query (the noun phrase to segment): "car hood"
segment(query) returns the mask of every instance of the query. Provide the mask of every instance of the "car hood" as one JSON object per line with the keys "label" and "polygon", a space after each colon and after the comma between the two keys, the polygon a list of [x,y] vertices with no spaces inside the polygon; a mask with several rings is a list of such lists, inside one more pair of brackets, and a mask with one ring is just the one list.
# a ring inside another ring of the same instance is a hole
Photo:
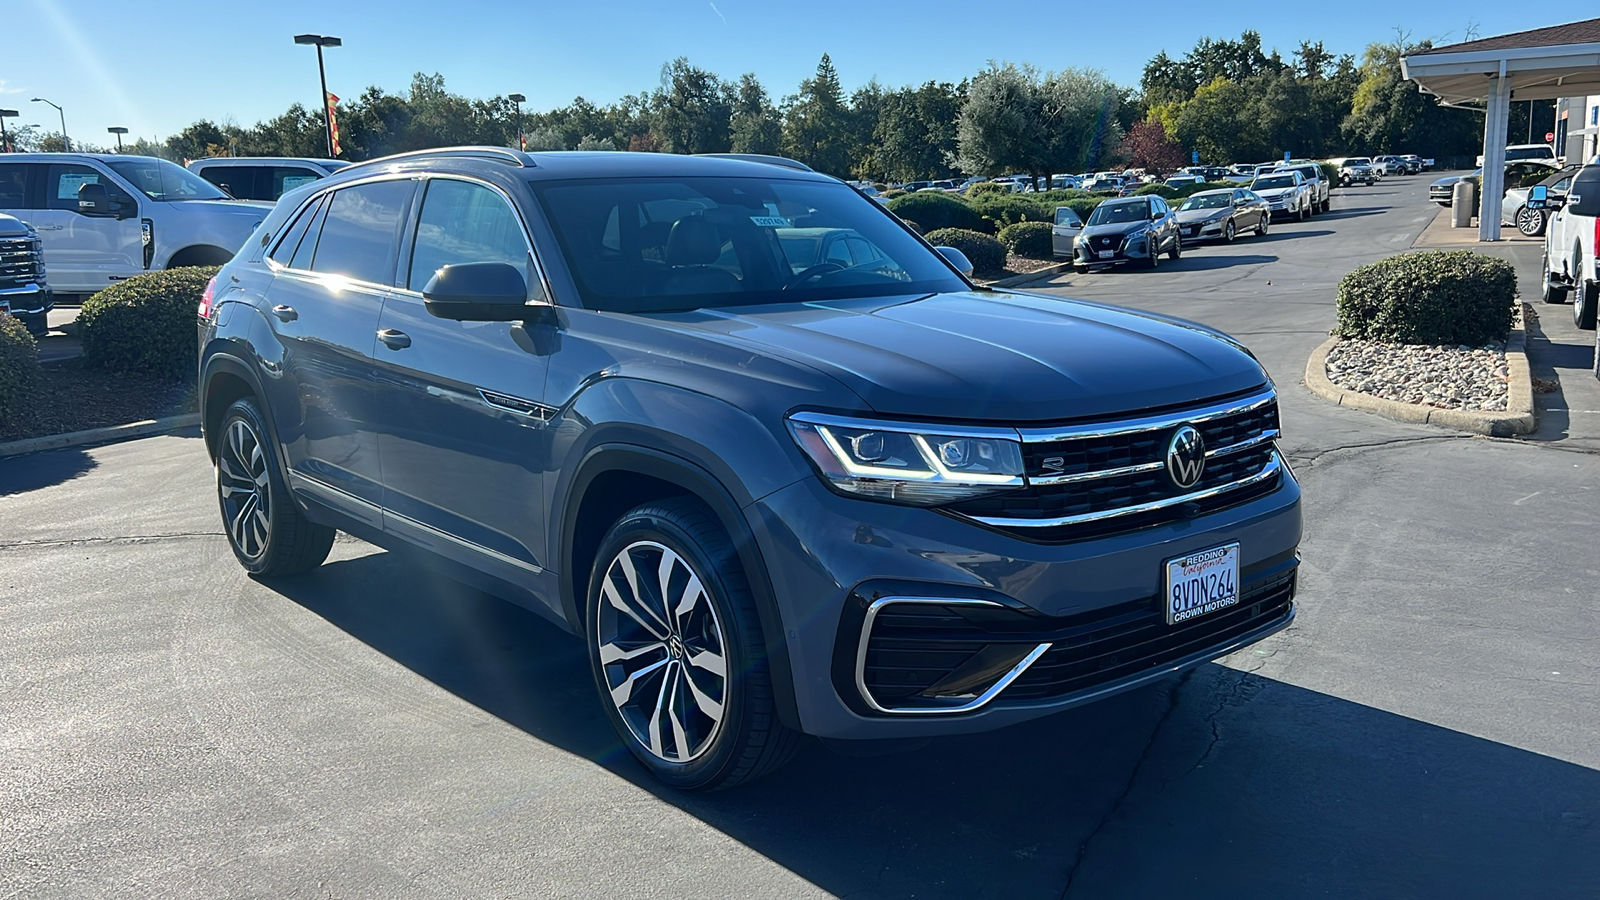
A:
{"label": "car hood", "polygon": [[1225,217],[1230,211],[1229,207],[1216,208],[1180,210],[1175,213],[1179,222],[1187,224],[1205,221],[1215,218]]}
{"label": "car hood", "polygon": [[1136,220],[1131,222],[1109,223],[1094,225],[1087,225],[1082,229],[1082,234],[1087,237],[1106,235],[1125,235],[1144,230],[1154,223],[1144,220]]}
{"label": "car hood", "polygon": [[170,202],[171,206],[198,211],[206,215],[219,214],[229,214],[243,216],[252,216],[259,220],[274,208],[274,204],[269,202],[245,200],[183,200]]}
{"label": "car hood", "polygon": [[1447,186],[1451,186],[1467,177],[1465,176],[1456,175],[1443,177],[1431,182],[1430,187]]}
{"label": "car hood", "polygon": [[1300,186],[1290,186],[1292,187],[1264,189],[1253,189],[1255,193],[1265,198],[1271,198],[1283,196],[1295,193],[1302,189]]}
{"label": "car hood", "polygon": [[17,218],[4,214],[0,214],[0,237],[14,238],[28,235],[31,227]]}
{"label": "car hood", "polygon": [[1023,293],[970,291],[923,296],[708,310],[650,316],[663,327],[819,369],[849,388],[879,414],[906,418],[1024,423],[1121,414],[1190,402],[1254,388],[1268,381],[1261,368],[1242,347],[1202,326],[1097,304]]}

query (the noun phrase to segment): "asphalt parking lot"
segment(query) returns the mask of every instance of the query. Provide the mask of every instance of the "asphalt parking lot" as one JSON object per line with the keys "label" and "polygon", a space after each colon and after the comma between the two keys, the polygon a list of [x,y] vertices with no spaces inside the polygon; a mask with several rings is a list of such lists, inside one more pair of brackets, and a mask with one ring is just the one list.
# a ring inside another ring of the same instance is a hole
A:
{"label": "asphalt parking lot", "polygon": [[[1298,385],[1306,358],[1333,325],[1333,286],[1349,268],[1407,248],[1433,216],[1423,175],[1335,193],[1333,212],[1227,246],[1196,248],[1157,270],[1063,276],[1040,290],[1161,310],[1237,334],[1271,371],[1283,395],[1284,448],[1306,490],[1302,611],[1292,630],[1180,678],[1004,732],[944,740],[905,754],[847,759],[811,744],[777,777],[724,795],[681,795],[651,783],[614,740],[576,642],[525,611],[442,578],[409,556],[342,539],[327,566],[304,578],[261,584],[242,575],[220,534],[207,461],[192,434],[0,461],[0,897],[162,896],[495,897],[525,896],[1194,897],[1594,897],[1600,875],[1600,400],[1592,374],[1593,334],[1571,330],[1566,307],[1546,308],[1534,337],[1534,374],[1556,380],[1539,433],[1526,440],[1490,440],[1385,420],[1327,404]],[[1506,245],[1533,299],[1538,249]]]}

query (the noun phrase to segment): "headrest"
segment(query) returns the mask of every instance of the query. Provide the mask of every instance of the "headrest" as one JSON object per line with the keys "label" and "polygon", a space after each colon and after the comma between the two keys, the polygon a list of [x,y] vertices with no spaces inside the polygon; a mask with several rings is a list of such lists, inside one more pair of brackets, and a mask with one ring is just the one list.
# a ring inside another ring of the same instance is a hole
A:
{"label": "headrest", "polygon": [[721,254],[721,239],[715,226],[699,215],[691,215],[678,220],[673,224],[666,246],[666,263],[675,266],[706,265],[714,262]]}

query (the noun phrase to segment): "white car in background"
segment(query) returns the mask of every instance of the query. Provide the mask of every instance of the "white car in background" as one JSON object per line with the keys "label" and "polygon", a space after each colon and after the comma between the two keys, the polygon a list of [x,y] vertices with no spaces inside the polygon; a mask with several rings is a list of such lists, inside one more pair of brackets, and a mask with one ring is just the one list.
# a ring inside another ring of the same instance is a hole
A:
{"label": "white car in background", "polygon": [[235,200],[195,174],[165,159],[119,154],[27,153],[0,155],[0,211],[32,224],[40,237],[54,295],[88,295],[145,272],[190,266],[220,265],[229,261],[270,211],[273,204]]}
{"label": "white car in background", "polygon": [[309,158],[249,157],[220,157],[192,161],[186,166],[189,170],[222,189],[235,199],[274,202],[285,193],[297,187],[326,177],[351,163],[340,160]]}
{"label": "white car in background", "polygon": [[[1565,198],[1556,197],[1553,191],[1541,184],[1530,191],[1529,204],[1535,208],[1543,208],[1550,215],[1545,237],[1542,267],[1542,298],[1545,303],[1573,302],[1573,321],[1579,329],[1595,329],[1600,306],[1600,211],[1600,164],[1590,164],[1576,171]],[[1600,377],[1600,361],[1596,361],[1595,371]],[[1597,355],[1600,355],[1600,340],[1597,340]]]}
{"label": "white car in background", "polygon": [[1312,195],[1304,178],[1298,171],[1292,169],[1287,171],[1271,172],[1260,175],[1251,183],[1250,190],[1266,200],[1271,210],[1271,219],[1276,220],[1286,216],[1300,220],[1311,216],[1315,211]]}

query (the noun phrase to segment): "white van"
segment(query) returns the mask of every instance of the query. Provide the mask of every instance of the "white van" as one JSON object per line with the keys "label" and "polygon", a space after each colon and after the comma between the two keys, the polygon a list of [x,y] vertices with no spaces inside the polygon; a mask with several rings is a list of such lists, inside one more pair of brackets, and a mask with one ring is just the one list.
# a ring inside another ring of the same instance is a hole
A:
{"label": "white van", "polygon": [[158,158],[112,154],[35,153],[0,155],[0,211],[31,224],[38,233],[55,295],[89,295],[117,282],[150,271],[187,266],[220,265],[231,259],[273,205],[233,200],[215,186],[174,163]]}

